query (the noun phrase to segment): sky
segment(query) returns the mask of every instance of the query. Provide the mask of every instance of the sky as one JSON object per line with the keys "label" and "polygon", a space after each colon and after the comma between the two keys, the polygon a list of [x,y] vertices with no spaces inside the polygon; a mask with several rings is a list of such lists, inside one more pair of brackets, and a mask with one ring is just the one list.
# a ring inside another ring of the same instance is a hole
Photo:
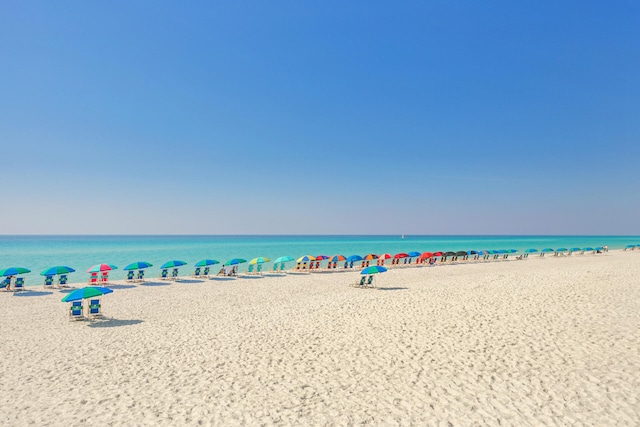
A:
{"label": "sky", "polygon": [[4,202],[0,211],[0,234],[640,234],[640,4],[636,1],[350,1],[92,1],[7,1],[0,2],[0,179]]}

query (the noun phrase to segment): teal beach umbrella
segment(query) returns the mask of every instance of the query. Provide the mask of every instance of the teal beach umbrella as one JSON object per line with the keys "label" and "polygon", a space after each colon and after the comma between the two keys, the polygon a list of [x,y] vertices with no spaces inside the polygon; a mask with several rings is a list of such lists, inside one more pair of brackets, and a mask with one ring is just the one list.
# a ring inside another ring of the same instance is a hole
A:
{"label": "teal beach umbrella", "polygon": [[12,276],[21,274],[25,274],[31,272],[31,270],[25,268],[19,267],[12,267],[1,270],[0,271],[0,276]]}
{"label": "teal beach umbrella", "polygon": [[223,265],[226,266],[236,265],[247,262],[245,259],[238,258],[235,258],[233,259],[228,261]]}
{"label": "teal beach umbrella", "polygon": [[219,261],[211,259],[205,259],[200,261],[193,266],[198,267],[204,267],[212,265],[219,264]]}
{"label": "teal beach umbrella", "polygon": [[45,276],[49,276],[65,274],[71,273],[76,271],[73,268],[65,266],[55,266],[50,268],[46,269],[40,273],[40,275]]}
{"label": "teal beach umbrella", "polygon": [[66,302],[76,301],[88,298],[90,298],[114,292],[111,289],[103,287],[93,286],[91,287],[86,287],[79,289],[77,289],[66,295],[61,301]]}
{"label": "teal beach umbrella", "polygon": [[178,260],[173,260],[171,261],[166,262],[160,267],[163,269],[179,267],[187,264],[186,263],[186,262]]}
{"label": "teal beach umbrella", "polygon": [[531,248],[533,249],[527,249],[526,248],[525,253],[533,253],[538,252],[538,250],[536,249]]}
{"label": "teal beach umbrella", "polygon": [[124,270],[139,270],[151,267],[152,265],[151,263],[145,262],[134,262],[124,267]]}
{"label": "teal beach umbrella", "polygon": [[388,270],[384,267],[375,265],[377,266],[371,266],[364,269],[360,272],[360,274],[365,275],[377,274],[378,273],[386,272]]}
{"label": "teal beach umbrella", "polygon": [[249,264],[253,265],[256,264],[262,264],[270,261],[270,259],[262,257],[257,257],[259,258],[255,258],[250,261]]}
{"label": "teal beach umbrella", "polygon": [[556,251],[552,248],[545,248],[540,252],[546,253],[550,252],[554,252]]}
{"label": "teal beach umbrella", "polygon": [[281,256],[274,261],[275,264],[280,263],[284,263],[294,261],[294,258],[293,258],[289,256]]}

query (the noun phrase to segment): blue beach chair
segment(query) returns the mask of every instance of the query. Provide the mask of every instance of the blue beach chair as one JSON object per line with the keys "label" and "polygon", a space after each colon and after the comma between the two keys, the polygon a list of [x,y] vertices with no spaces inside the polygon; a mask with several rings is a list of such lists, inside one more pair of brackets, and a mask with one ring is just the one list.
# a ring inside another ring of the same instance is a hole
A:
{"label": "blue beach chair", "polygon": [[178,273],[178,269],[176,268],[175,267],[172,271],[172,278],[173,280],[177,280],[179,278]]}
{"label": "blue beach chair", "polygon": [[24,278],[22,277],[17,277],[14,286],[14,290],[17,291],[24,291]]}
{"label": "blue beach chair", "polygon": [[45,276],[44,287],[46,289],[51,289],[53,288],[54,280],[53,276]]}
{"label": "blue beach chair", "polygon": [[99,299],[92,299],[89,301],[88,312],[88,317],[93,318],[99,318],[103,317],[101,310],[101,306],[100,301]]}
{"label": "blue beach chair", "polygon": [[194,278],[200,278],[201,276],[201,269],[200,267],[196,267],[196,268],[193,275]]}
{"label": "blue beach chair", "polygon": [[131,271],[128,271],[126,279],[127,282],[131,282],[133,281],[135,276],[135,272],[133,270],[129,270]]}
{"label": "blue beach chair", "polygon": [[60,275],[59,280],[59,286],[62,287],[66,287],[68,279],[67,275],[62,274],[64,275]]}
{"label": "blue beach chair", "polygon": [[69,314],[69,320],[84,320],[85,318],[83,314],[83,306],[82,301],[73,301],[71,304]]}
{"label": "blue beach chair", "polygon": [[137,277],[137,281],[142,282],[144,281],[144,269],[143,271],[142,269],[138,271]]}
{"label": "blue beach chair", "polygon": [[204,268],[202,276],[207,277],[207,279],[210,273],[210,267],[208,266]]}
{"label": "blue beach chair", "polygon": [[167,280],[168,278],[168,269],[162,269],[159,278],[162,280]]}
{"label": "blue beach chair", "polygon": [[366,281],[367,276],[365,276],[363,275],[360,280],[355,283],[355,286],[364,286]]}

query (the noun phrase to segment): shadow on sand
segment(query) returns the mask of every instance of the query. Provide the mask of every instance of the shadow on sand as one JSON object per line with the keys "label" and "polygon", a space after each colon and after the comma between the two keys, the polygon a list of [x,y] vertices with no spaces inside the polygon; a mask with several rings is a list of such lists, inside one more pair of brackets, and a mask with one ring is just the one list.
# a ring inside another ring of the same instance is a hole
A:
{"label": "shadow on sand", "polygon": [[28,290],[27,288],[27,290],[16,292],[15,291],[13,296],[29,297],[30,296],[42,296],[54,294],[50,291],[44,291]]}
{"label": "shadow on sand", "polygon": [[216,281],[225,281],[236,280],[236,277],[231,277],[222,276],[218,277],[212,277],[211,280]]}
{"label": "shadow on sand", "polygon": [[104,287],[106,287],[112,289],[128,289],[137,287],[135,285],[121,284],[111,284]]}
{"label": "shadow on sand", "polygon": [[260,275],[243,275],[238,277],[245,279],[261,279],[264,277]]}
{"label": "shadow on sand", "polygon": [[88,324],[89,327],[96,328],[128,326],[142,323],[142,320],[133,320],[135,319],[127,320],[121,320],[109,318],[92,321]]}
{"label": "shadow on sand", "polygon": [[204,280],[196,279],[178,279],[180,280],[176,280],[175,283],[182,283],[189,284],[198,283],[202,283],[206,282]]}
{"label": "shadow on sand", "polygon": [[143,282],[138,285],[142,286],[146,286],[150,287],[159,286],[168,286],[171,284],[168,282]]}
{"label": "shadow on sand", "polygon": [[378,290],[389,291],[403,290],[407,290],[409,288],[405,287],[379,287]]}

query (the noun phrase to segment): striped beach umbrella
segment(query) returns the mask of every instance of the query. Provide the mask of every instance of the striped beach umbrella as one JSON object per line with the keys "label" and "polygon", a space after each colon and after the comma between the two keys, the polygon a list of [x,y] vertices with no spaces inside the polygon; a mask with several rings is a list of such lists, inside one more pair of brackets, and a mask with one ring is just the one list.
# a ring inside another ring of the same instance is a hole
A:
{"label": "striped beach umbrella", "polygon": [[135,262],[130,264],[123,268],[127,271],[134,270],[139,270],[148,268],[152,266],[152,264],[147,262],[142,262],[138,261],[140,262]]}
{"label": "striped beach umbrella", "polygon": [[19,267],[11,267],[1,270],[0,271],[0,276],[12,276],[29,273],[32,271],[30,270],[25,268]]}
{"label": "striped beach umbrella", "polygon": [[313,256],[309,255],[305,255],[297,259],[296,262],[299,263],[313,261],[314,261],[317,259]]}
{"label": "striped beach umbrella", "polygon": [[183,261],[177,260],[171,260],[173,261],[168,261],[163,264],[162,263],[161,269],[175,268],[178,267],[186,265],[187,263]]}
{"label": "striped beach umbrella", "polygon": [[205,259],[198,262],[193,266],[198,267],[203,267],[219,264],[219,261],[211,259]]}
{"label": "striped beach umbrella", "polygon": [[247,262],[245,259],[239,258],[235,258],[233,259],[228,261],[223,265],[225,266],[229,266],[236,265]]}
{"label": "striped beach umbrella", "polygon": [[270,261],[270,259],[262,257],[259,257],[255,258],[250,261],[249,262],[250,265],[261,264],[265,263]]}
{"label": "striped beach umbrella", "polygon": [[368,254],[363,257],[364,260],[373,260],[378,258],[378,255],[374,254]]}
{"label": "striped beach umbrella", "polygon": [[87,270],[87,273],[94,273],[113,270],[117,269],[117,266],[111,264],[107,264],[103,263],[104,264],[98,264],[91,267]]}
{"label": "striped beach umbrella", "polygon": [[346,257],[342,255],[338,254],[339,255],[335,255],[330,258],[329,257],[329,262],[336,262],[345,261],[346,259]]}
{"label": "striped beach umbrella", "polygon": [[379,266],[375,265],[377,266],[372,266],[364,268],[360,273],[360,274],[364,275],[368,275],[380,273],[388,271],[386,270],[388,269],[382,266]]}
{"label": "striped beach umbrella", "polygon": [[71,273],[76,271],[73,268],[65,266],[56,266],[43,270],[40,274],[40,275],[45,276],[49,276],[65,274]]}
{"label": "striped beach umbrella", "polygon": [[79,289],[74,290],[65,296],[61,301],[64,302],[69,302],[76,301],[88,298],[99,296],[114,292],[111,289],[103,287],[95,286],[86,287]]}

